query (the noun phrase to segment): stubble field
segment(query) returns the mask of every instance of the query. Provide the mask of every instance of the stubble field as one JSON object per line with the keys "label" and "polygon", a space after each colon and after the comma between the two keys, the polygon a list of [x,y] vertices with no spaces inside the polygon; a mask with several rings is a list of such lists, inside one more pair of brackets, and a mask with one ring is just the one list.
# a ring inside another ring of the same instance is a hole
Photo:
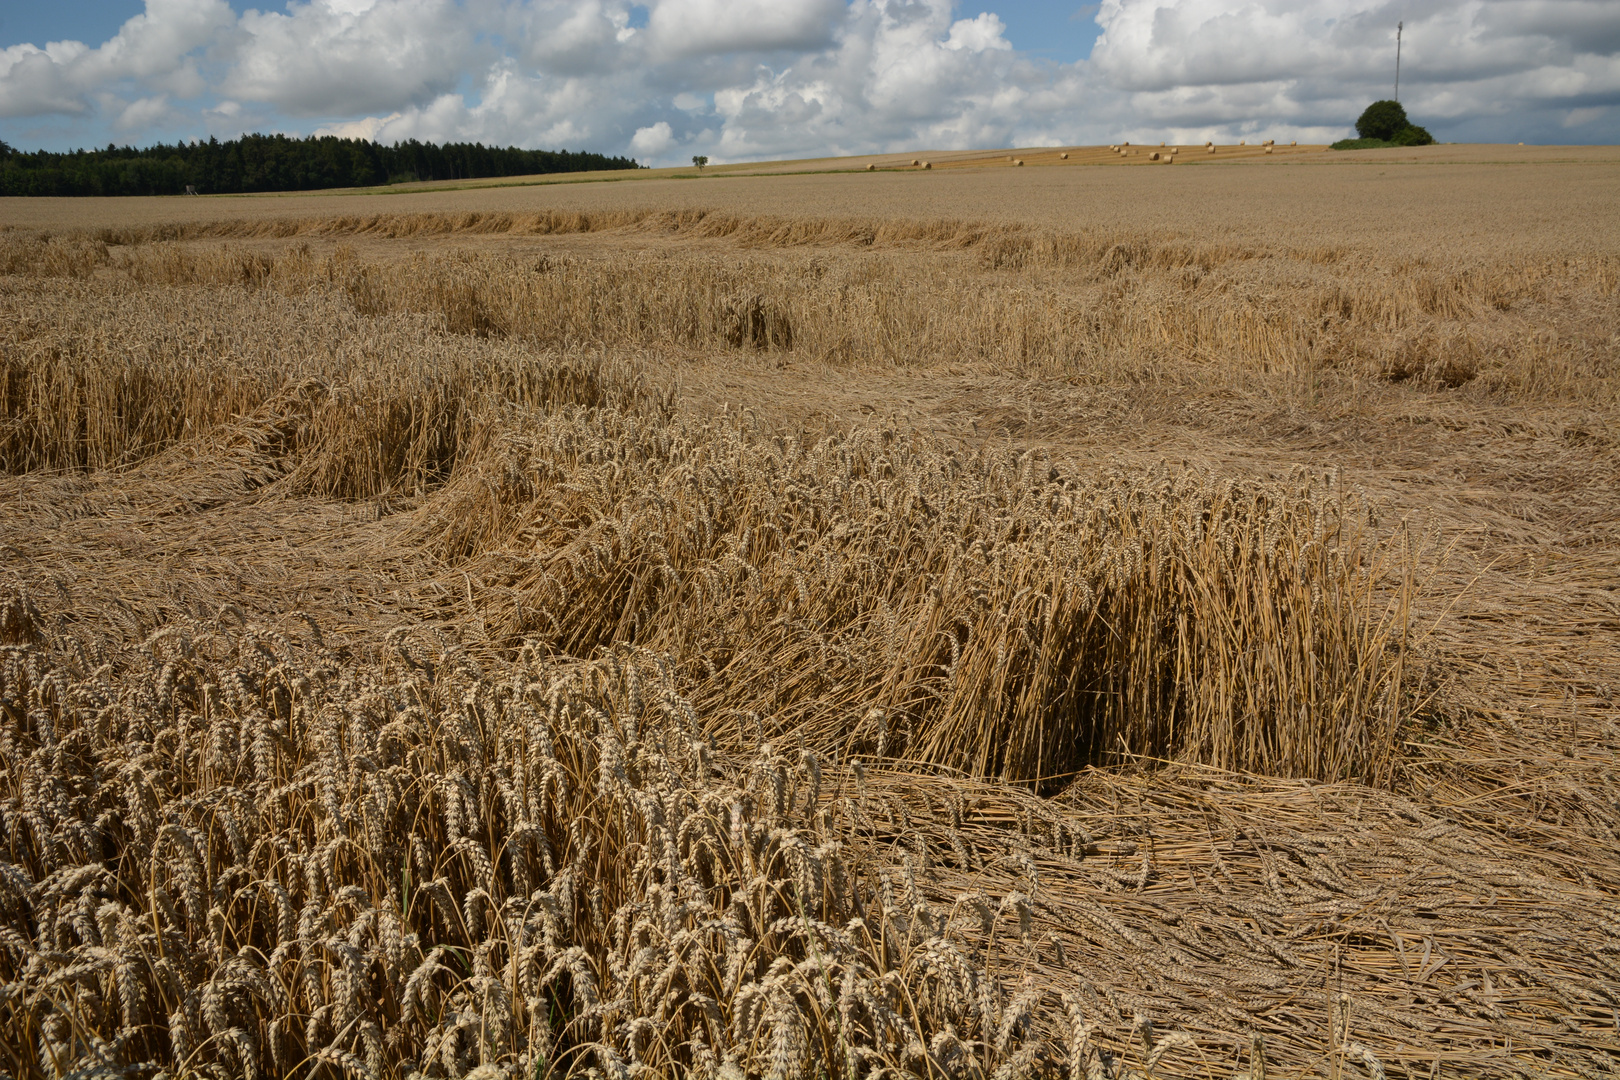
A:
{"label": "stubble field", "polygon": [[375,195],[0,202],[0,1072],[35,1075],[610,1076],[1608,1076],[1620,1057],[1620,548],[1620,151],[1432,147],[1398,152],[1227,154],[1157,168],[1096,150],[938,156],[928,172],[897,159],[625,180]]}

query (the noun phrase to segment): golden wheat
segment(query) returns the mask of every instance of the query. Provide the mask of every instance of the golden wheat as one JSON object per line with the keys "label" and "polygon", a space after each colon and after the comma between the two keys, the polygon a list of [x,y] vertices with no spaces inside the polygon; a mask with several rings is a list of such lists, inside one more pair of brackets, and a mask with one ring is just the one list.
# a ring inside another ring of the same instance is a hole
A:
{"label": "golden wheat", "polygon": [[[885,257],[833,258],[808,252],[789,260],[758,257],[740,264],[715,258],[515,259],[462,255],[379,263],[299,248],[272,257],[256,251],[10,239],[0,245],[8,265],[31,274],[79,278],[108,273],[149,285],[237,285],[251,291],[340,294],[359,315],[425,315],[449,331],[564,348],[588,344],[758,347],[793,351],[821,361],[919,365],[965,363],[1001,371],[1191,381],[1232,377],[1407,380],[1523,399],[1614,400],[1612,318],[1546,320],[1542,313],[1577,305],[1599,311],[1620,285],[1620,263],[1612,258],[1502,261],[1443,272],[1418,260],[1403,261],[1392,274],[1347,265],[1348,254],[1334,249],[1302,250],[1282,260],[1274,251],[1234,244],[1145,243],[1111,235],[1065,236],[946,223],[926,227],[727,220],[701,217],[634,220],[621,227],[693,229],[701,236],[770,245],[927,243],[952,253],[949,261],[922,263],[901,251]],[[32,350],[8,358],[5,413],[62,400],[61,347],[42,338]],[[357,232],[429,236],[461,225],[429,218],[352,224]],[[507,219],[468,223],[474,231],[529,227]],[[78,423],[70,410],[53,415],[58,426]]]}
{"label": "golden wheat", "polygon": [[395,637],[383,667],[349,667],[264,630],[170,626],[121,658],[120,701],[108,707],[102,678],[44,650],[11,651],[0,665],[9,769],[5,786],[7,923],[27,909],[32,940],[11,933],[0,956],[6,1067],[14,1075],[62,1075],[151,1061],[179,1074],[290,1075],[323,1065],[360,1076],[541,1074],[713,1071],[723,1062],[762,1062],[769,1074],[795,1078],[830,1064],[854,1077],[874,1069],[940,1069],[959,1053],[990,1066],[1047,1051],[1026,1017],[1042,995],[1006,995],[993,957],[976,954],[952,916],[914,895],[902,898],[860,855],[876,826],[850,798],[824,796],[816,755],[761,749],[745,760],[719,755],[661,666],[631,652],[595,664],[558,667],[525,652],[504,672],[484,674],[460,652]]}
{"label": "golden wheat", "polygon": [[[678,383],[705,363],[745,375],[807,361],[836,376],[908,369],[1256,399],[1329,412],[1372,385],[1396,403],[1583,410],[1559,438],[1603,456],[1614,398],[1612,255],[1371,260],[1362,249],[939,221],[616,212],[373,216],[0,238],[0,541],[14,568],[0,586],[0,1062],[13,1077],[145,1069],[176,1075],[905,1075],[1231,1075],[1233,1068],[1428,1073],[1433,1063],[1466,1059],[1482,1074],[1586,1075],[1614,1054],[1610,898],[1620,893],[1612,729],[1592,723],[1604,658],[1556,714],[1445,712],[1433,628],[1461,597],[1419,611],[1409,533],[1334,471],[1122,464],[998,440],[954,441],[887,420],[817,426],[700,409]],[[397,238],[514,240],[541,237],[541,251],[390,253]],[[1580,595],[1586,634],[1610,634],[1597,577]]]}
{"label": "golden wheat", "polygon": [[771,737],[793,736],[841,760],[851,754],[910,758],[1018,780],[1055,777],[1124,752],[1283,775],[1386,781],[1391,768],[1406,600],[1386,612],[1384,596],[1404,569],[1365,534],[1362,513],[1330,479],[1303,479],[1295,485],[1242,485],[1194,472],[1081,481],[1026,453],[964,455],[928,441],[870,429],[808,445],[728,424],[664,425],[606,413],[556,416],[531,435],[509,437],[497,456],[470,464],[422,514],[411,538],[509,598],[485,614],[497,640],[540,639],[562,655],[585,656],[613,642],[634,642],[671,658],[705,712],[763,715]]}
{"label": "golden wheat", "polygon": [[[828,173],[730,176],[721,183],[697,183],[641,172],[598,182],[393,193],[282,195],[225,199],[5,199],[0,217],[14,227],[69,235],[85,230],[162,232],[178,237],[212,229],[220,237],[241,237],[245,226],[263,235],[373,217],[413,217],[425,211],[452,218],[569,216],[597,220],[629,214],[722,212],[744,218],[848,219],[852,206],[874,221],[933,221],[951,217],[1069,233],[1102,227],[1144,236],[1248,236],[1295,248],[1333,244],[1380,261],[1419,256],[1443,265],[1457,259],[1494,258],[1508,252],[1544,257],[1612,253],[1620,223],[1611,194],[1618,162],[1611,147],[1450,147],[1342,153],[1301,146],[1274,158],[1230,145],[1220,149],[1221,168],[1203,168],[1182,177],[1187,197],[1161,198],[1140,189],[1141,179],[1096,164],[1130,164],[1102,148],[1074,153],[1068,166],[1040,168],[1010,193],[981,152],[928,155],[936,167],[950,169],[950,183],[920,185],[895,175],[877,186],[839,160],[825,163]],[[1025,160],[1046,162],[1033,148]],[[1386,212],[1398,200],[1402,214]]]}

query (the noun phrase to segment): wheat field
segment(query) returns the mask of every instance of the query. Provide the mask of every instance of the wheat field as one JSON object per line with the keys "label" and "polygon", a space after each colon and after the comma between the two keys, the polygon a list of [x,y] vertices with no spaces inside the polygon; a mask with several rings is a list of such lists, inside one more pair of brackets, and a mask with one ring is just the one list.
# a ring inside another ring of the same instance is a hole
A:
{"label": "wheat field", "polygon": [[948,156],[926,173],[885,159],[706,176],[386,195],[6,203],[0,263],[0,1065],[5,1076],[626,1077],[1597,1077],[1620,1061],[1620,715],[1620,395],[1620,258],[1613,155],[1430,147],[1428,156],[1288,149],[1145,173],[1101,149]]}

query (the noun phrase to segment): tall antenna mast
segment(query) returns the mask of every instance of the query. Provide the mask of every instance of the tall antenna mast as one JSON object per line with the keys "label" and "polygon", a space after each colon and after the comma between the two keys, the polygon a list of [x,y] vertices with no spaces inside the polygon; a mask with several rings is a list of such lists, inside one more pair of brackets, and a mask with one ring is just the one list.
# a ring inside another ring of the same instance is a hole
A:
{"label": "tall antenna mast", "polygon": [[1398,21],[1397,28],[1397,59],[1394,100],[1398,103],[1399,98],[1400,64],[1402,31],[1404,26],[1404,21]]}

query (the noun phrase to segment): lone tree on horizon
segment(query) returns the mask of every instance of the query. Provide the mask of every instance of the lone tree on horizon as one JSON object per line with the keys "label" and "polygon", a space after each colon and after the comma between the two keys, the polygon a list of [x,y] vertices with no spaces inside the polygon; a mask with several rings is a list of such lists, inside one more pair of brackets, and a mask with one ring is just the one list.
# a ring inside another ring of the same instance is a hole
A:
{"label": "lone tree on horizon", "polygon": [[1361,139],[1373,139],[1401,146],[1427,145],[1435,142],[1431,134],[1425,129],[1410,122],[1402,104],[1393,100],[1383,100],[1372,103],[1354,124]]}
{"label": "lone tree on horizon", "polygon": [[1410,124],[1403,106],[1396,100],[1381,100],[1373,103],[1362,113],[1355,125],[1358,135],[1362,138],[1377,139],[1388,141],[1398,132]]}

